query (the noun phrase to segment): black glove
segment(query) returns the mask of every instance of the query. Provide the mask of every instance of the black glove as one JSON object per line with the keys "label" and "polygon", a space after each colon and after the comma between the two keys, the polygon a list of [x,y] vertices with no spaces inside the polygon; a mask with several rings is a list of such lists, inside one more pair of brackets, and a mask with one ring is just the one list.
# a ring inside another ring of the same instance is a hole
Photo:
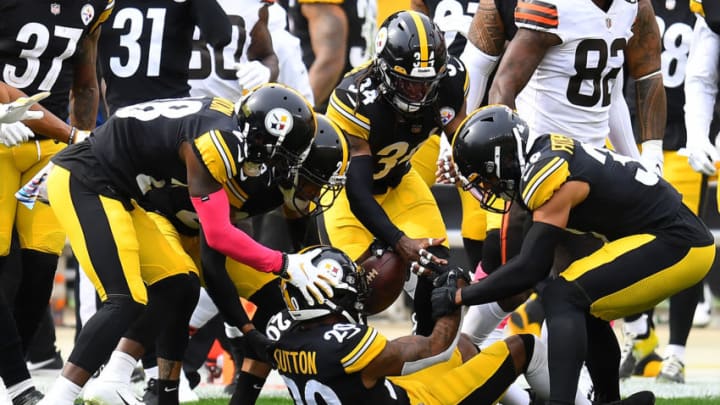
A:
{"label": "black glove", "polygon": [[246,350],[251,350],[256,354],[257,358],[266,363],[271,364],[274,368],[275,366],[273,354],[277,343],[267,337],[257,329],[252,329],[252,330],[244,334],[244,340],[247,345]]}
{"label": "black glove", "polygon": [[456,281],[461,280],[465,281],[465,285],[470,285],[472,277],[469,272],[458,266],[450,269],[446,269],[438,274],[433,280],[434,287],[441,287],[447,283],[447,278],[450,274],[450,272],[454,272],[456,277]]}
{"label": "black glove", "polygon": [[432,292],[431,300],[432,304],[432,316],[434,320],[452,313],[456,311],[460,306],[455,304],[455,297],[457,289],[457,282],[458,278],[464,271],[459,268],[454,268],[437,277],[434,282],[435,287]]}

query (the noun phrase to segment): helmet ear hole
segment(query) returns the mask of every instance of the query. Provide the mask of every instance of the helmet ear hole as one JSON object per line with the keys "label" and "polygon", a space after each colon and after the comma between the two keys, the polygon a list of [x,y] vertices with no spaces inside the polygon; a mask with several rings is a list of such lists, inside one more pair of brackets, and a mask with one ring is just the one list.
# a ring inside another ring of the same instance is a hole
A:
{"label": "helmet ear hole", "polygon": [[506,212],[505,205],[498,209],[496,201],[500,199],[508,201],[514,199],[518,195],[521,173],[524,163],[525,144],[529,130],[527,124],[513,111],[505,106],[493,105],[476,110],[470,114],[458,129],[452,145],[453,160],[458,168],[466,190],[471,191],[485,209],[494,212]]}

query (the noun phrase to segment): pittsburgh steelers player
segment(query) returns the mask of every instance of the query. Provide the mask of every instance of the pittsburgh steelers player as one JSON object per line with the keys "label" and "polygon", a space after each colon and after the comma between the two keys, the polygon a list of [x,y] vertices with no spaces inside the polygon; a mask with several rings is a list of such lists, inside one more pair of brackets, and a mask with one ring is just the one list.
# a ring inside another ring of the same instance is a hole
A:
{"label": "pittsburgh steelers player", "polygon": [[[98,90],[95,67],[99,27],[109,16],[115,3],[111,0],[49,2],[40,7],[27,2],[0,1],[5,22],[0,29],[0,35],[3,39],[0,51],[1,81],[29,95],[47,91],[51,93],[43,102],[43,106],[63,121],[69,121],[75,130],[62,137],[70,143],[75,141],[78,129],[89,130],[94,126],[98,102]],[[35,134],[33,142],[24,142],[11,149],[5,145],[0,145],[0,166],[4,179],[0,188],[0,272],[4,273],[7,281],[2,283],[10,305],[20,311],[15,315],[17,328],[24,346],[28,344],[47,308],[58,258],[65,244],[65,235],[48,206],[37,205],[31,210],[18,202],[12,195],[46,165],[51,157],[65,146],[56,142],[46,129]],[[16,232],[20,251],[11,252],[12,238]],[[10,392],[12,398],[20,393]]]}
{"label": "pittsburgh steelers player", "polygon": [[[517,30],[504,53],[490,90],[489,101],[518,107],[519,112],[530,117],[531,138],[539,133],[557,131],[601,147],[605,145],[608,138],[618,150],[631,156],[637,156],[626,106],[618,79],[624,62],[637,87],[636,110],[641,129],[642,153],[639,158],[650,168],[658,172],[662,169],[662,140],[666,111],[664,90],[660,68],[660,38],[652,7],[646,0],[635,3],[597,1],[581,7],[561,1],[519,2],[514,14],[514,20]],[[588,364],[595,391],[602,397],[605,383],[614,391],[616,377],[611,373],[595,370]],[[528,220],[518,220],[523,210],[511,206],[509,223],[520,223],[521,232],[529,225]],[[498,50],[504,38],[490,36]],[[517,251],[519,243],[508,240],[507,245]],[[600,55],[598,64],[586,55]],[[588,238],[587,246],[602,242]],[[508,232],[508,239],[517,237]]]}
{"label": "pittsburgh steelers player", "polygon": [[[495,343],[479,352],[472,346],[461,349],[457,340],[460,315],[459,307],[444,305],[445,294],[433,295],[442,304],[439,310],[433,301],[433,314],[437,320],[429,336],[410,335],[390,340],[373,327],[367,325],[363,308],[368,289],[362,270],[341,250],[321,245],[321,252],[314,260],[320,268],[336,279],[333,298],[322,304],[306,304],[295,287],[283,281],[283,293],[288,311],[282,315],[288,317],[279,333],[273,357],[295,403],[302,404],[321,398],[323,403],[357,403],[360,397],[363,403],[386,405],[492,404],[497,403],[509,385],[522,373],[530,384],[538,386],[538,380],[548,379],[543,344],[536,336],[528,334],[513,335]],[[454,268],[437,278],[436,284],[441,291],[466,285],[467,277],[462,269]]]}
{"label": "pittsburgh steelers player", "polygon": [[[523,243],[520,254],[487,277],[468,287],[439,289],[433,294],[443,296],[445,300],[433,299],[434,308],[479,304],[517,293],[547,279],[540,288],[548,329],[548,364],[550,372],[550,404],[568,404],[573,402],[582,361],[587,362],[590,370],[602,370],[610,374],[619,367],[619,347],[609,321],[650,308],[666,298],[699,282],[707,274],[715,256],[714,239],[704,223],[683,204],[680,196],[672,186],[639,162],[607,150],[554,133],[542,134],[528,141],[529,125],[508,107],[495,105],[476,111],[460,127],[453,143],[453,158],[467,186],[486,205],[496,198],[511,200],[531,213],[532,221]],[[556,247],[567,232],[591,232],[602,236],[607,242],[595,251],[574,261],[557,276],[548,279]],[[607,380],[603,382],[601,396],[595,401],[606,402],[619,400],[619,382],[615,373],[614,391]],[[641,403],[654,403],[654,396],[648,392],[641,394]]]}
{"label": "pittsburgh steelers player", "polygon": [[[297,167],[303,160],[314,137],[315,117],[308,103],[293,91],[276,84],[269,84],[236,104],[221,98],[165,99],[124,107],[86,140],[56,155],[48,180],[48,197],[54,211],[62,214],[59,219],[84,270],[97,289],[104,304],[84,327],[62,372],[44,400],[48,404],[71,404],[91,375],[112,352],[111,361],[131,370],[145,350],[159,338],[159,388],[168,394],[167,403],[177,403],[177,386],[183,352],[187,341],[187,324],[198,294],[197,268],[189,257],[174,248],[138,202],[143,199],[144,184],[138,178],[187,186],[188,195],[198,216],[208,247],[263,272],[273,272],[292,279],[305,293],[305,299],[323,301],[332,282],[317,277],[316,270],[302,254],[287,254],[264,247],[230,223],[230,198],[242,198],[235,179],[258,174],[263,167]],[[260,91],[280,94],[285,103],[269,111],[254,111],[252,107]],[[253,328],[245,316],[225,321],[247,333]],[[252,114],[263,114],[263,119],[251,119]],[[261,128],[251,126],[249,121],[261,123]]]}
{"label": "pittsburgh steelers player", "polygon": [[[0,81],[0,131],[0,143],[11,148],[29,140],[35,136],[35,132],[44,134],[59,141],[67,141],[72,127],[36,103],[47,97],[50,93],[40,93],[32,97],[28,97],[20,91]],[[9,395],[13,405],[31,405],[37,403],[43,396],[34,386],[25,361],[25,354],[28,342],[22,342],[15,319],[22,315],[22,309],[14,306],[14,291],[6,291],[11,278],[7,272],[1,272],[6,287],[0,290],[0,326],[3,330],[0,341],[0,375]],[[17,237],[14,237],[11,246],[11,256],[19,251]]]}
{"label": "pittsburgh steelers player", "polygon": [[393,248],[410,266],[413,272],[405,288],[413,299],[418,334],[427,336],[432,330],[429,295],[433,284],[427,277],[417,277],[414,273],[430,273],[430,267],[446,264],[449,253],[445,227],[439,209],[429,188],[409,162],[415,152],[432,133],[453,133],[465,115],[464,97],[469,82],[462,62],[448,55],[442,33],[426,15],[412,11],[401,11],[391,15],[382,24],[377,34],[375,56],[371,61],[347,74],[331,96],[327,114],[348,136],[352,157],[347,176],[347,185],[334,204],[324,215],[324,227],[329,243],[340,248],[355,260],[364,252],[375,238]]}

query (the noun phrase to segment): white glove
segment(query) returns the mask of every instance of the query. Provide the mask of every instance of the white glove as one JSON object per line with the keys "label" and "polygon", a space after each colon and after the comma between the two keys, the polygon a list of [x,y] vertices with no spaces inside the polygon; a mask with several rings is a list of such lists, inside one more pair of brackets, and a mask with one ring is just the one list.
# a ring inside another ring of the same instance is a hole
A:
{"label": "white glove", "polygon": [[29,139],[34,137],[33,131],[21,122],[15,122],[11,123],[0,123],[0,143],[10,147],[16,146],[29,140]]}
{"label": "white glove", "polygon": [[44,116],[42,111],[29,111],[30,107],[49,96],[50,92],[42,92],[29,97],[21,97],[10,103],[0,105],[0,123],[12,123],[23,120],[40,119]]}
{"label": "white glove", "polygon": [[641,147],[642,151],[640,155],[640,161],[646,169],[662,177],[664,158],[662,147],[662,140],[650,140],[642,142]]}
{"label": "white glove", "polygon": [[326,275],[312,264],[312,260],[321,253],[321,249],[317,248],[304,253],[292,254],[287,254],[285,258],[285,264],[286,268],[281,271],[280,276],[286,279],[300,290],[306,300],[310,305],[314,305],[315,299],[320,305],[324,302],[325,296],[329,298],[333,297],[333,291],[332,287],[337,285],[337,281]]}
{"label": "white glove", "polygon": [[691,142],[689,138],[685,148],[678,150],[679,155],[688,157],[688,161],[693,170],[706,175],[711,176],[716,173],[715,163],[720,162],[720,155],[717,149],[707,138],[704,138],[700,141]]}
{"label": "white glove", "polygon": [[269,82],[271,74],[270,69],[257,60],[256,60],[245,63],[235,63],[234,67],[236,70],[236,75],[239,85],[243,91],[249,91],[262,84]]}

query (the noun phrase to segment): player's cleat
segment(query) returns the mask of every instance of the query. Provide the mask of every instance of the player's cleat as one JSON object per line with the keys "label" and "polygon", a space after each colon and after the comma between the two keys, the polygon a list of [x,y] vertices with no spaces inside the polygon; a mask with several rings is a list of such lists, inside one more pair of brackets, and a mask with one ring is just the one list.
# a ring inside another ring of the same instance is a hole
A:
{"label": "player's cleat", "polygon": [[34,387],[33,387],[26,390],[12,400],[12,405],[35,405],[39,403],[43,398],[43,394]]}
{"label": "player's cleat", "polygon": [[655,398],[654,394],[650,391],[641,391],[635,393],[624,399],[604,404],[607,405],[655,405]]}
{"label": "player's cleat", "polygon": [[[654,366],[649,363],[655,357],[659,358],[655,351],[658,345],[658,338],[653,327],[648,332],[645,336],[638,336],[630,332],[623,328],[623,341],[619,371],[619,378],[628,378],[633,375],[638,375],[637,370],[639,375],[650,376],[656,376],[659,368],[653,373]],[[642,364],[640,371],[637,367]]]}
{"label": "player's cleat", "polygon": [[36,362],[28,360],[26,364],[28,371],[47,370],[61,370],[64,364],[63,360],[59,351],[58,351],[51,358]]}
{"label": "player's cleat", "polygon": [[541,333],[542,323],[544,320],[544,312],[541,303],[534,294],[529,300],[520,306],[511,314],[507,324],[511,334],[533,334],[539,337]]}
{"label": "player's cleat", "polygon": [[84,405],[136,405],[142,403],[136,396],[129,383],[125,383],[117,381],[109,381],[98,379],[90,381],[85,387],[82,397]]}
{"label": "player's cleat", "polygon": [[693,327],[705,327],[709,326],[712,320],[712,294],[708,285],[704,283],[703,290],[703,295],[697,305],[695,309],[693,320]]}
{"label": "player's cleat", "polygon": [[661,369],[656,379],[659,382],[666,382],[685,383],[685,371],[684,364],[676,355],[671,355],[663,359]]}

